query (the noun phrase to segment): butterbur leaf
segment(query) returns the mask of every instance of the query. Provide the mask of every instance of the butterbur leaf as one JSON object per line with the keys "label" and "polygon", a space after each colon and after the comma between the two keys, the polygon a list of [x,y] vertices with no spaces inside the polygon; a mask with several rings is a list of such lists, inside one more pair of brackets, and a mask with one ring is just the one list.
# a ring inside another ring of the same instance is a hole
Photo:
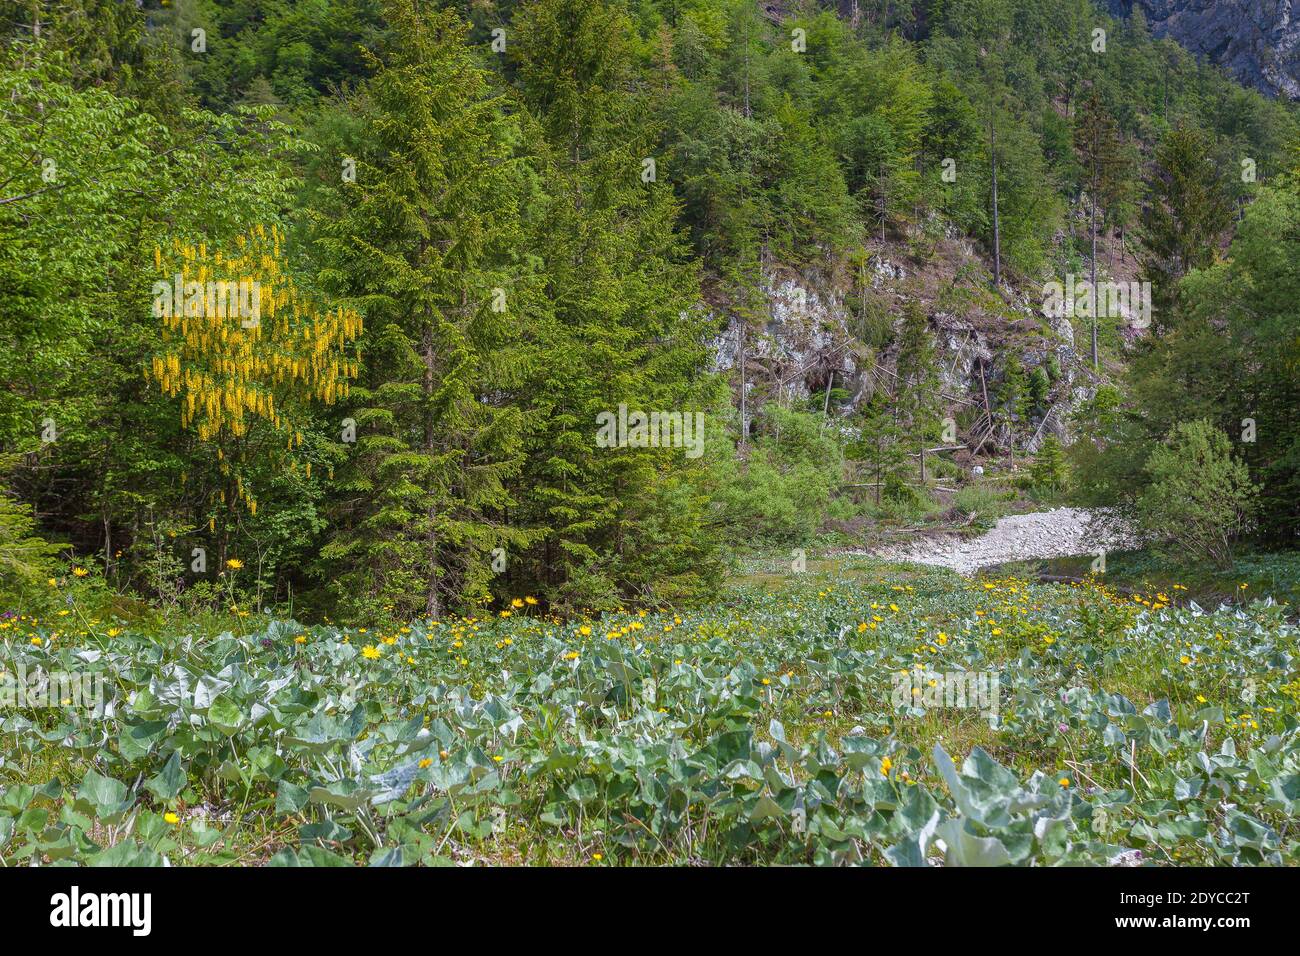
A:
{"label": "butterbur leaf", "polygon": [[233,735],[238,731],[245,721],[245,714],[228,696],[222,696],[214,700],[208,710],[208,721],[219,730],[228,735]]}
{"label": "butterbur leaf", "polygon": [[174,751],[159,772],[145,783],[145,787],[158,798],[165,801],[170,800],[177,796],[186,784],[186,776],[182,768],[179,753]]}
{"label": "butterbur leaf", "polygon": [[112,778],[100,775],[92,769],[86,772],[75,799],[78,804],[87,804],[97,816],[103,817],[121,812],[131,804],[126,784]]}
{"label": "butterbur leaf", "polygon": [[761,820],[773,817],[783,817],[787,815],[785,810],[770,797],[762,793],[751,810],[749,816],[751,820]]}

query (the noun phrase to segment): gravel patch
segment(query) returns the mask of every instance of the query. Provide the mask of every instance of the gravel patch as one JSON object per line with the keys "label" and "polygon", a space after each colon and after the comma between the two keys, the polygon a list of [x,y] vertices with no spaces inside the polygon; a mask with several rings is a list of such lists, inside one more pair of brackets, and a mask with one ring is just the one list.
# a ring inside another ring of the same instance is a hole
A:
{"label": "gravel patch", "polygon": [[1088,509],[1059,508],[1048,511],[1009,516],[999,519],[994,527],[979,537],[965,539],[953,534],[931,537],[906,544],[890,546],[871,552],[875,557],[950,568],[964,575],[970,575],[982,568],[1009,562],[1091,554],[1095,555],[1101,550],[1116,550],[1133,546],[1132,536],[1102,520],[1100,513]]}

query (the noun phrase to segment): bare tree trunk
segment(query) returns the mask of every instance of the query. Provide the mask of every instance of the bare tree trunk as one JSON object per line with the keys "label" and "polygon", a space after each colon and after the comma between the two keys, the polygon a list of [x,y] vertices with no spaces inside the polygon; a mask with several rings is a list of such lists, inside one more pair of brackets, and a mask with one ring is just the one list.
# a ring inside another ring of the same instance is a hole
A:
{"label": "bare tree trunk", "polygon": [[1097,211],[1098,171],[1097,151],[1100,143],[1094,142],[1093,173],[1091,199],[1090,235],[1091,247],[1090,272],[1092,305],[1091,356],[1095,372],[1099,369],[1098,348],[1098,337],[1097,254],[1097,228],[1096,217]]}
{"label": "bare tree trunk", "polygon": [[746,448],[748,436],[746,381],[746,329],[747,323],[742,315],[741,318],[739,337],[739,352],[738,359],[740,370],[740,445],[742,450]]}
{"label": "bare tree trunk", "polygon": [[[429,617],[436,618],[440,615],[440,602],[438,586],[438,537],[435,523],[437,515],[434,499],[433,479],[429,478],[426,487],[428,498],[426,518],[428,525],[426,531],[426,570],[427,578],[425,611]],[[435,357],[432,319],[431,315],[426,321],[422,342],[424,366],[422,393],[425,400],[424,417],[425,430],[424,441],[425,454],[430,456],[434,455],[436,437],[432,409],[429,404],[434,390],[434,367]]]}
{"label": "bare tree trunk", "polygon": [[998,203],[998,190],[996,136],[996,122],[992,94],[990,90],[989,119],[991,167],[992,179],[992,212],[994,243],[994,287],[1000,289],[1001,278],[1000,257],[1000,225]]}

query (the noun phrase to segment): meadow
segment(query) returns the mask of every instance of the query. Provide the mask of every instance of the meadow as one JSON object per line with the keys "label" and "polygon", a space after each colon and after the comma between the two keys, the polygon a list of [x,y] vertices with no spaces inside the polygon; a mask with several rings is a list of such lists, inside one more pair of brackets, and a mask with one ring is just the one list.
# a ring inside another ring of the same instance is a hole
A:
{"label": "meadow", "polygon": [[[1274,865],[1299,863],[1300,741],[1297,630],[1282,606],[1246,590],[1216,610],[1201,609],[1181,591],[1121,596],[1099,583],[1044,585],[1011,578],[962,579],[948,572],[858,560],[825,572],[792,573],[729,587],[721,601],[698,610],[621,612],[566,620],[546,616],[528,594],[472,615],[377,629],[314,626],[249,614],[219,634],[178,623],[140,629],[81,608],[75,578],[57,579],[61,609],[34,616],[11,611],[0,623],[10,683],[20,667],[30,688],[53,673],[103,678],[104,700],[91,708],[59,704],[6,710],[0,720],[0,863],[119,865],[712,864],[1021,865]],[[994,703],[930,692],[955,675],[996,675]]]}

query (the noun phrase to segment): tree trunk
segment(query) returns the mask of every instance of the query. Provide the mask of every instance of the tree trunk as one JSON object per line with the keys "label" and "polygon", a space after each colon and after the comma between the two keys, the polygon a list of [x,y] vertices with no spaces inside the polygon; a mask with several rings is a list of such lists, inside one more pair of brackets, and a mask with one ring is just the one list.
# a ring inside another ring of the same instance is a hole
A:
{"label": "tree trunk", "polygon": [[1097,152],[1100,143],[1094,142],[1093,176],[1092,181],[1090,229],[1091,252],[1090,265],[1091,294],[1092,304],[1091,357],[1095,372],[1099,369],[1098,348],[1098,307],[1097,284],[1097,226],[1096,222],[1098,182],[1098,165]]}
{"label": "tree trunk", "polygon": [[998,186],[996,148],[996,122],[991,92],[990,94],[989,118],[991,167],[992,179],[991,185],[992,199],[992,212],[994,247],[994,287],[1000,289],[1001,274],[1000,263],[1000,226],[998,206]]}
{"label": "tree trunk", "polygon": [[746,448],[748,439],[747,418],[746,373],[745,367],[746,361],[746,329],[747,323],[743,315],[740,318],[738,361],[740,373],[740,445],[742,450]]}
{"label": "tree trunk", "polygon": [[[431,476],[426,482],[427,507],[426,552],[426,570],[427,578],[425,611],[430,618],[437,618],[440,614],[440,602],[438,584],[438,538],[435,523],[436,513],[434,481]],[[424,453],[432,458],[435,447],[435,429],[431,399],[434,389],[434,345],[433,320],[431,316],[426,318],[422,345],[424,365],[422,392],[424,403],[423,415],[425,428],[424,443]]]}

